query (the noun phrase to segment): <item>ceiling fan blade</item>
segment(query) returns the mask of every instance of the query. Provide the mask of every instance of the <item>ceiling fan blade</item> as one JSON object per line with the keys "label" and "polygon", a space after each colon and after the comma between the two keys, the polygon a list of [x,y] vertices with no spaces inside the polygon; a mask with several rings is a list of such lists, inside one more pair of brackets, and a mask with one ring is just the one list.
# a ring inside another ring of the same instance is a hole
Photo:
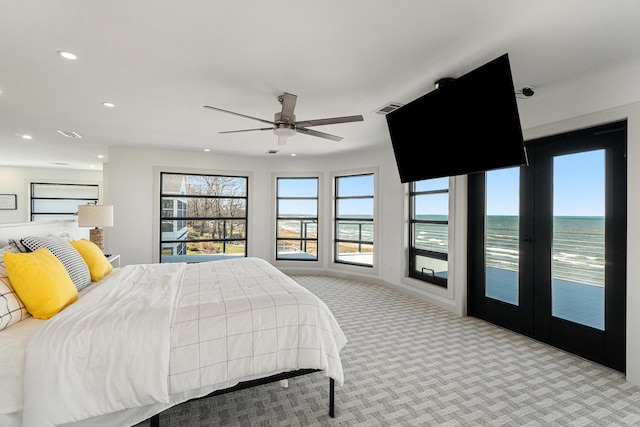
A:
{"label": "ceiling fan blade", "polygon": [[323,138],[328,139],[335,141],[340,141],[344,138],[341,137],[313,130],[299,127],[296,127],[296,131],[302,133],[309,135]]}
{"label": "ceiling fan blade", "polygon": [[355,116],[349,116],[330,118],[301,121],[295,122],[295,125],[304,127],[324,125],[333,124],[354,122],[363,121],[363,115],[357,115]]}
{"label": "ceiling fan blade", "polygon": [[286,144],[287,138],[286,136],[278,136],[278,145],[282,145]]}
{"label": "ceiling fan blade", "polygon": [[234,133],[242,132],[257,131],[273,130],[273,127],[268,127],[270,128],[266,128],[246,129],[242,130],[224,131],[218,132],[219,134]]}
{"label": "ceiling fan blade", "polygon": [[271,124],[275,124],[274,122],[267,120],[254,117],[226,110],[219,108],[206,105],[205,104],[204,108],[206,108],[219,111],[224,112],[242,117],[243,117],[259,121],[265,123]]}
{"label": "ceiling fan blade", "polygon": [[284,93],[280,98],[282,104],[281,119],[287,123],[292,123],[294,120],[294,111],[296,103],[297,96],[289,93]]}

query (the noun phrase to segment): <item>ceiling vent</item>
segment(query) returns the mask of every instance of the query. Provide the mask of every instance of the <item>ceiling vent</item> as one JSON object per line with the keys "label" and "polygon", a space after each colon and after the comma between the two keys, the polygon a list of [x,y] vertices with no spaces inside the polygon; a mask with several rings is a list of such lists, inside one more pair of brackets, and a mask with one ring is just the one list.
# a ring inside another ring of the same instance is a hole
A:
{"label": "ceiling vent", "polygon": [[73,131],[63,130],[57,130],[58,133],[66,137],[71,138],[76,138],[78,139],[83,137],[77,133]]}
{"label": "ceiling vent", "polygon": [[265,153],[270,154],[274,154],[278,153],[278,150],[272,149],[269,150]]}
{"label": "ceiling vent", "polygon": [[396,110],[404,105],[396,102],[390,102],[375,111],[375,113],[387,115],[386,114]]}

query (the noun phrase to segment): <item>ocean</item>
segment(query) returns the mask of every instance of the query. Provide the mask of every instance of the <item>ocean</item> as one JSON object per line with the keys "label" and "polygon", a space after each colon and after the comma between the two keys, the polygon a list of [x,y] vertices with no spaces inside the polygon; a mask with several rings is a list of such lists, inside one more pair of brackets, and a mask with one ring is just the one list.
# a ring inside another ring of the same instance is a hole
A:
{"label": "ocean", "polygon": [[[552,255],[553,259],[552,266],[554,278],[599,286],[604,286],[604,217],[570,217],[554,216]],[[487,216],[486,241],[486,266],[518,271],[519,250],[518,216],[497,216]],[[416,228],[416,247],[429,250],[448,252],[447,226],[419,224]],[[340,238],[369,240],[373,238],[373,223],[363,223],[361,227],[356,224],[346,224],[340,231]],[[283,221],[280,225],[293,230],[300,230],[300,221]],[[446,216],[436,215],[424,215],[420,219],[446,220]]]}
{"label": "ocean", "polygon": [[[553,277],[598,286],[604,286],[604,217],[571,217],[555,216],[553,224],[552,261]],[[488,216],[486,223],[486,266],[493,267],[514,271],[518,271],[519,249],[519,233],[518,216]],[[426,249],[441,250],[446,244],[446,227],[438,226],[428,226],[420,229],[416,236],[416,246]],[[442,219],[447,217],[432,215],[422,218]]]}

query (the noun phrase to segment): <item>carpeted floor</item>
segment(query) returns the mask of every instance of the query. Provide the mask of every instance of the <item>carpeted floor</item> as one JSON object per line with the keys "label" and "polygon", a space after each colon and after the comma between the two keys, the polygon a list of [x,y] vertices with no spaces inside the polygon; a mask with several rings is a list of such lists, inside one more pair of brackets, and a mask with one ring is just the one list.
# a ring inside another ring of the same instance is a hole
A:
{"label": "carpeted floor", "polygon": [[319,373],[289,380],[289,388],[283,388],[277,383],[183,404],[165,411],[159,419],[162,426],[505,426],[640,426],[640,389],[625,382],[623,374],[474,318],[460,317],[380,285],[351,280],[316,276],[292,276],[326,302],[341,325],[349,341],[341,353],[345,374],[345,384],[335,391],[335,419],[328,416],[328,379]]}

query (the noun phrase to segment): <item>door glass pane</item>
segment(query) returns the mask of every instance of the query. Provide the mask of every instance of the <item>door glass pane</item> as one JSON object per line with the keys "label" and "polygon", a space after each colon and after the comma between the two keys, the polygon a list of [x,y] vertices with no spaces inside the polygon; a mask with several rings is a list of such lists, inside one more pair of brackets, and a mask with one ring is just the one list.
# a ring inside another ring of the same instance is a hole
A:
{"label": "door glass pane", "polygon": [[604,150],[593,151],[555,157],[553,167],[553,232],[552,255],[552,316],[604,330],[604,286],[605,258],[604,243],[605,163]]}
{"label": "door glass pane", "polygon": [[511,304],[518,305],[519,297],[519,280],[518,276],[519,266],[519,186],[520,167],[516,167],[486,172],[486,217],[484,241],[485,245],[485,296]]}

